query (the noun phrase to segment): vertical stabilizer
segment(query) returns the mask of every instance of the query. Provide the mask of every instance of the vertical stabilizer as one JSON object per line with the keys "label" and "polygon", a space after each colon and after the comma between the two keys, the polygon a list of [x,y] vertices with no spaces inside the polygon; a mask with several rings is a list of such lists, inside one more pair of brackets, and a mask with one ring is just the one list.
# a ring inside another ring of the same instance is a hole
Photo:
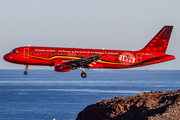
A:
{"label": "vertical stabilizer", "polygon": [[153,38],[142,50],[150,52],[156,52],[165,53],[169,42],[170,37],[173,27],[174,26],[164,26]]}

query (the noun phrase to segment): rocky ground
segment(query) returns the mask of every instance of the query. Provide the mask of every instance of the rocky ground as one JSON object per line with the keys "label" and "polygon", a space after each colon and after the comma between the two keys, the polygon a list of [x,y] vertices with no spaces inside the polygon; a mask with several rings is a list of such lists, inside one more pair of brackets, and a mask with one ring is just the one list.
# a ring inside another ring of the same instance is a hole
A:
{"label": "rocky ground", "polygon": [[79,113],[76,119],[77,120],[180,120],[180,90],[173,92],[172,91],[164,92],[159,91],[147,93],[141,93],[135,96],[131,96],[126,98],[116,97],[114,99],[108,100],[103,100],[95,104],[90,105],[85,108],[84,110]]}

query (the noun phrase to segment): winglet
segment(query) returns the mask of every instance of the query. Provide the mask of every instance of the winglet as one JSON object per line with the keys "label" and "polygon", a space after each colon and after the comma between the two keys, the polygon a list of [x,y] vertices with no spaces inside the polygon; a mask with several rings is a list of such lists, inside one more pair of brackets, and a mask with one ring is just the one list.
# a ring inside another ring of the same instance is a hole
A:
{"label": "winglet", "polygon": [[173,27],[174,26],[164,26],[153,38],[142,50],[144,51],[151,52],[156,52],[165,53],[169,42],[170,37]]}

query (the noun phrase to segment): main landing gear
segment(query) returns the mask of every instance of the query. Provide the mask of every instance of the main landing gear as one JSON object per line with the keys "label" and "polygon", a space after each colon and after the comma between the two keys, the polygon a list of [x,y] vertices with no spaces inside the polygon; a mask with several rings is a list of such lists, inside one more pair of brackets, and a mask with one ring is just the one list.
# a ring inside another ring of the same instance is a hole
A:
{"label": "main landing gear", "polygon": [[81,76],[82,78],[86,78],[87,76],[86,72],[85,74],[85,69],[81,68],[82,70]]}
{"label": "main landing gear", "polygon": [[28,66],[27,64],[25,68],[26,70],[25,72],[24,70],[24,75],[27,75],[28,74],[27,69],[28,71]]}

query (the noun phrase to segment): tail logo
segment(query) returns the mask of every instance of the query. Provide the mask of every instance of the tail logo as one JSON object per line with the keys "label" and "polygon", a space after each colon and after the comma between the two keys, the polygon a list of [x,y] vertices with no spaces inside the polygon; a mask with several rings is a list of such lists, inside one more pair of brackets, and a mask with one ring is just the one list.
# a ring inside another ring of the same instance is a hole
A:
{"label": "tail logo", "polygon": [[143,50],[147,51],[156,52],[160,52],[165,53],[166,51],[169,40],[173,26],[164,26],[154,37],[145,47]]}

